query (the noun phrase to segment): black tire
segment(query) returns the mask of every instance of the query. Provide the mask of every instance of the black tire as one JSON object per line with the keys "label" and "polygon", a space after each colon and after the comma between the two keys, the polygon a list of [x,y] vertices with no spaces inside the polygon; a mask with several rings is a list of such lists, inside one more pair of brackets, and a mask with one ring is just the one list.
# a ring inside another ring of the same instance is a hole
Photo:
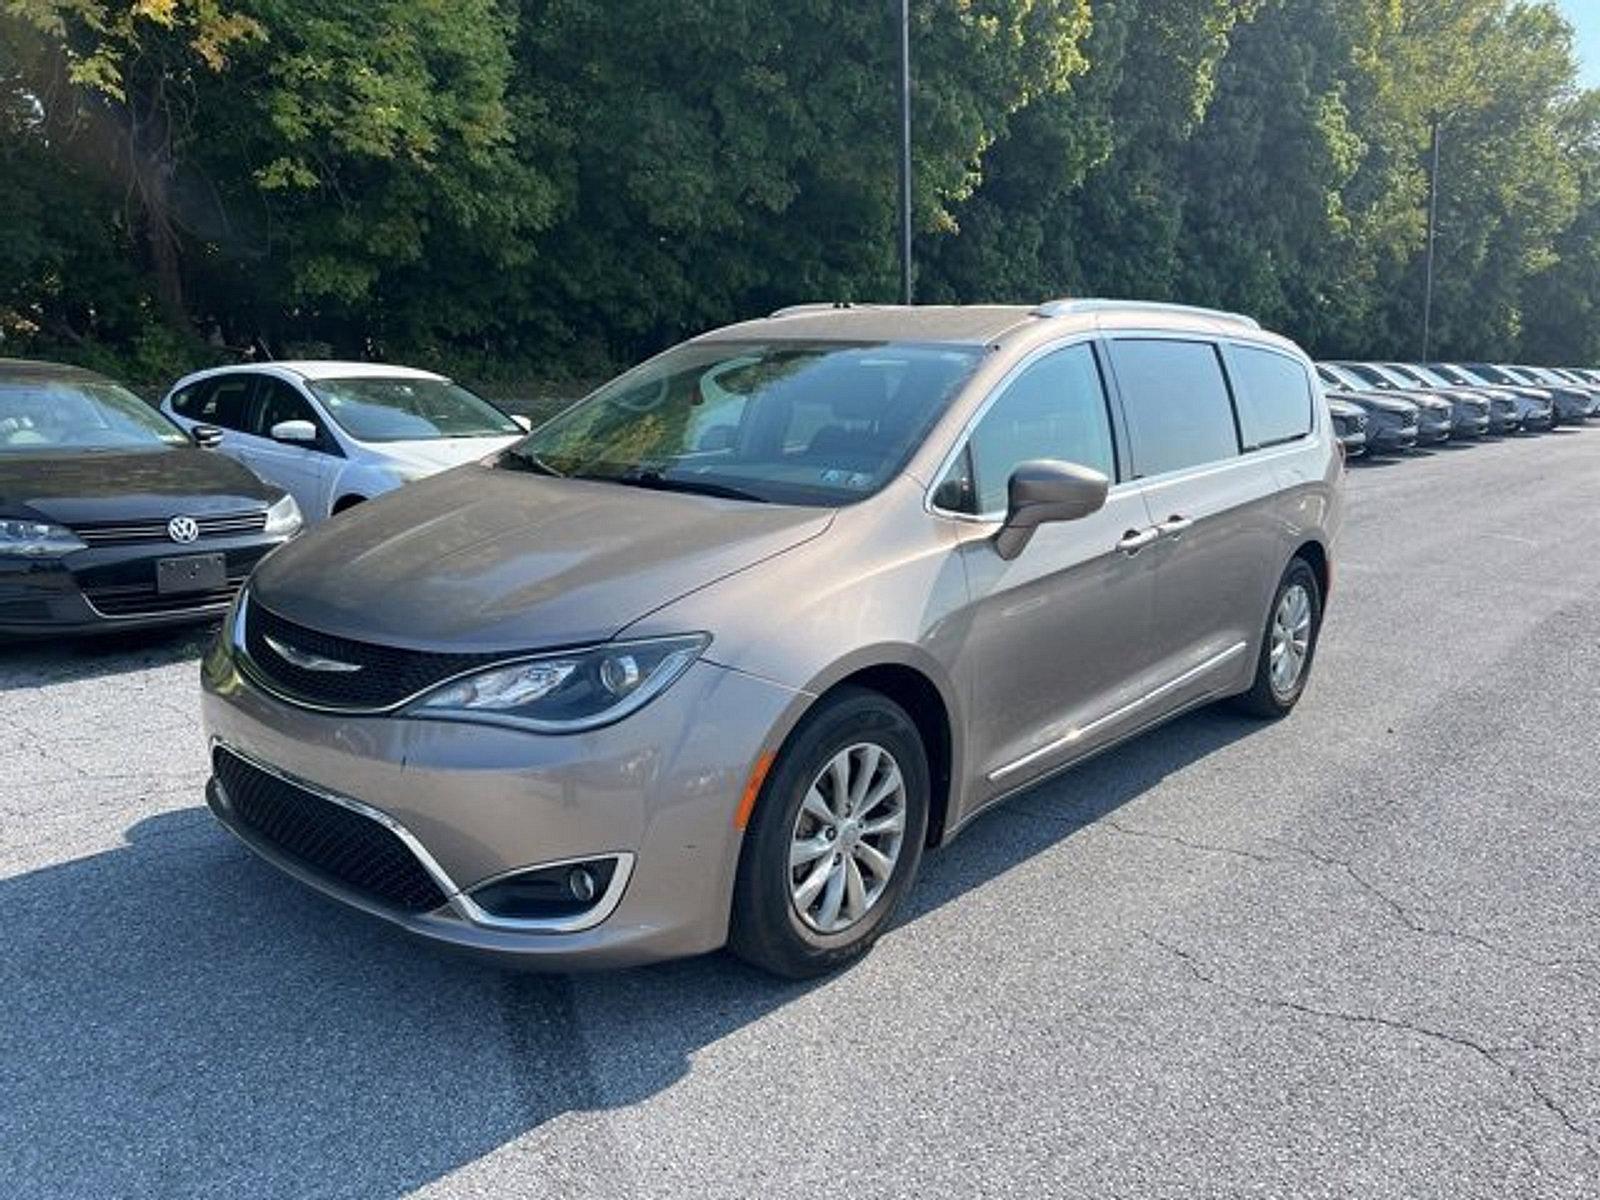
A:
{"label": "black tire", "polygon": [[[1266,618],[1256,672],[1250,689],[1231,699],[1232,706],[1245,714],[1265,719],[1279,719],[1292,711],[1303,693],[1313,668],[1323,615],[1322,591],[1316,572],[1303,558],[1297,557],[1291,560],[1274,593]],[[1272,635],[1274,620],[1286,594],[1296,585],[1304,588],[1310,600],[1310,628],[1308,645],[1302,668],[1292,687],[1282,694],[1274,687],[1271,676]]]}
{"label": "black tire", "polygon": [[[930,776],[926,751],[915,724],[902,708],[880,693],[848,687],[822,700],[791,734],[764,783],[746,833],[734,891],[729,946],[742,960],[787,978],[808,978],[841,969],[864,955],[890,923],[914,881],[926,839],[930,794]],[[822,933],[804,920],[791,894],[789,857],[806,794],[834,757],[858,743],[872,744],[888,752],[898,766],[904,786],[904,824],[897,857],[882,890],[857,921],[839,933]]]}
{"label": "black tire", "polygon": [[332,508],[330,515],[338,515],[351,509],[365,502],[365,497],[357,495],[348,495],[338,500]]}

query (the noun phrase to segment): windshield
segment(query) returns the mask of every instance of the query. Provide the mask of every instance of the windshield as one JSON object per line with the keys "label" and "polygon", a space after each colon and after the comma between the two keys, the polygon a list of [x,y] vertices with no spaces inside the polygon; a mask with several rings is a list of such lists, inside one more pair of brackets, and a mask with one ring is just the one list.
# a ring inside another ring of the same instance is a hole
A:
{"label": "windshield", "polygon": [[1370,385],[1361,378],[1342,366],[1331,364],[1318,364],[1318,370],[1325,380],[1331,381],[1337,386],[1359,391],[1368,389]]}
{"label": "windshield", "polygon": [[448,380],[411,377],[361,377],[307,381],[312,391],[330,415],[350,436],[361,442],[382,442],[508,436],[523,432],[513,420],[471,392]]}
{"label": "windshield", "polygon": [[1422,366],[1408,364],[1405,369],[1413,376],[1430,386],[1441,387],[1456,386],[1453,382],[1438,371]]}
{"label": "windshield", "polygon": [[129,391],[108,381],[15,377],[0,377],[0,455],[79,450],[150,450],[190,444],[182,432],[157,411]]}
{"label": "windshield", "polygon": [[1400,385],[1377,366],[1363,363],[1364,364],[1340,364],[1341,368],[1347,373],[1363,381],[1369,386],[1385,390],[1398,390]]}
{"label": "windshield", "polygon": [[1426,386],[1437,386],[1437,381],[1428,379],[1419,369],[1406,364],[1383,364],[1383,369],[1389,377],[1393,379],[1403,387],[1409,389]]}
{"label": "windshield", "polygon": [[683,345],[627,373],[540,428],[508,453],[501,463],[551,474],[773,502],[831,506],[856,501],[880,489],[896,474],[980,359],[978,348],[896,344],[792,343],[696,343]]}
{"label": "windshield", "polygon": [[1504,370],[1487,364],[1473,364],[1470,371],[1483,379],[1497,384],[1514,386],[1527,383],[1525,381],[1517,379]]}

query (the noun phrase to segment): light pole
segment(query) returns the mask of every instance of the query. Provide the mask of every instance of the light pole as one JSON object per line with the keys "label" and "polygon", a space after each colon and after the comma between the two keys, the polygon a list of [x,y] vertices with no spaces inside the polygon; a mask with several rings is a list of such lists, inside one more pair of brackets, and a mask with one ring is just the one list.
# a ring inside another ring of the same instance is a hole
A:
{"label": "light pole", "polygon": [[1422,346],[1422,359],[1424,363],[1431,361],[1432,315],[1434,285],[1442,124],[1439,116],[1435,115],[1432,120],[1430,185],[1426,252],[1425,283]]}
{"label": "light pole", "polygon": [[911,305],[913,298],[912,269],[912,202],[910,47],[909,0],[898,0],[899,33],[899,106],[900,128],[899,167],[899,222],[901,303]]}

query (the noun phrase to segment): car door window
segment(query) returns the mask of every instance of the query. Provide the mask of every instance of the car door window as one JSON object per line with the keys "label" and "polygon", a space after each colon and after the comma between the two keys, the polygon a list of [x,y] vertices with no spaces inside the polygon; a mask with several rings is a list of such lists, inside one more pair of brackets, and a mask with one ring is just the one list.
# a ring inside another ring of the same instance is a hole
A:
{"label": "car door window", "polygon": [[1236,457],[1241,452],[1234,411],[1216,345],[1203,341],[1123,338],[1111,341],[1108,351],[1121,396],[1127,426],[1133,478],[1144,478]]}
{"label": "car door window", "polygon": [[1009,477],[1021,462],[1040,459],[1058,460],[1089,467],[1116,479],[1117,467],[1104,386],[1093,348],[1086,343],[1055,351],[1026,368],[1008,384],[978,423],[962,452],[935,492],[935,503],[952,511],[980,514],[999,513],[1007,508]]}
{"label": "car door window", "polygon": [[1313,394],[1309,376],[1304,366],[1295,359],[1275,351],[1239,345],[1229,345],[1228,362],[1238,406],[1238,414],[1245,450],[1252,450],[1287,443],[1306,436],[1312,431]]}
{"label": "car door window", "polygon": [[184,390],[173,402],[174,411],[187,419],[241,432],[245,430],[251,381],[250,377],[241,375],[229,375],[199,382]]}
{"label": "car door window", "polygon": [[281,380],[264,376],[259,379],[255,402],[252,407],[250,431],[258,436],[270,439],[272,429],[281,422],[293,420],[308,421],[318,428],[320,442],[322,424],[308,401],[289,384]]}

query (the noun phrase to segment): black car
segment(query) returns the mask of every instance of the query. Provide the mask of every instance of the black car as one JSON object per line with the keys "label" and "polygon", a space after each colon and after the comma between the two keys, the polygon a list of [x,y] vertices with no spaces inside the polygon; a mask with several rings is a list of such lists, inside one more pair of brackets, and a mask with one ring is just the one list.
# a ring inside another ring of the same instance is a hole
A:
{"label": "black car", "polygon": [[79,368],[0,358],[0,634],[86,633],[209,619],[222,613],[258,559],[300,530],[301,518],[292,496],[263,482],[233,460],[203,448],[148,404],[107,378]]}
{"label": "black car", "polygon": [[1420,414],[1417,406],[1404,399],[1374,392],[1358,392],[1332,389],[1325,391],[1331,406],[1334,401],[1345,402],[1358,408],[1367,415],[1366,448],[1369,455],[1396,453],[1414,448],[1418,443]]}
{"label": "black car", "polygon": [[1342,362],[1318,364],[1319,370],[1326,370],[1348,387],[1400,397],[1417,407],[1419,415],[1419,442],[1443,442],[1449,440],[1456,428],[1456,405],[1450,398],[1407,388],[1403,380],[1395,378],[1374,363]]}
{"label": "black car", "polygon": [[1369,418],[1364,410],[1356,404],[1329,396],[1328,405],[1335,433],[1348,458],[1362,456],[1367,450]]}

